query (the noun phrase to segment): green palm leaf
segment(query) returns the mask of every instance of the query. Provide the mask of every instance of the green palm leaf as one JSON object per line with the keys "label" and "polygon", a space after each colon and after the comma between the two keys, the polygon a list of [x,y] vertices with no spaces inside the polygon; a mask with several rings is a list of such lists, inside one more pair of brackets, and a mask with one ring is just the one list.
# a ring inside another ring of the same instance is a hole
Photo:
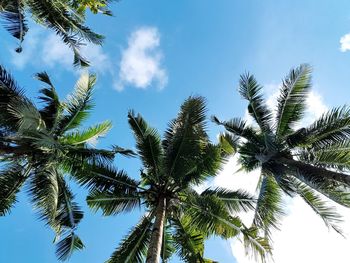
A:
{"label": "green palm leaf", "polygon": [[281,89],[281,93],[278,99],[277,113],[276,120],[277,121],[276,128],[276,136],[279,137],[292,133],[294,127],[300,120],[303,116],[305,110],[306,104],[305,104],[307,97],[309,91],[311,87],[311,69],[309,65],[304,64],[297,68],[291,70],[289,74],[283,82]]}
{"label": "green palm leaf", "polygon": [[271,122],[272,114],[267,107],[264,99],[261,93],[262,87],[258,84],[256,80],[253,76],[249,74],[241,75],[239,86],[239,92],[244,99],[248,100],[249,104],[248,109],[249,114],[251,115],[259,126],[262,131],[271,131]]}
{"label": "green palm leaf", "polygon": [[134,134],[136,141],[136,146],[139,154],[144,164],[145,168],[149,170],[150,174],[152,174],[159,180],[160,159],[163,153],[161,146],[161,141],[160,137],[158,133],[155,129],[148,126],[147,122],[143,119],[141,115],[135,115],[133,111],[129,111],[128,116],[128,120],[130,127]]}
{"label": "green palm leaf", "polygon": [[23,167],[15,163],[5,165],[0,172],[0,216],[4,216],[8,214],[16,201],[16,194],[18,193],[28,177],[30,169],[29,167]]}
{"label": "green palm leaf", "polygon": [[72,233],[57,243],[56,255],[58,258],[58,259],[63,261],[68,259],[75,250],[82,250],[84,247],[84,245],[79,237],[72,232]]}
{"label": "green palm leaf", "polygon": [[254,225],[263,230],[268,238],[271,236],[271,228],[279,229],[279,221],[284,214],[282,204],[282,193],[277,183],[274,178],[270,176],[266,176],[262,175],[263,178],[259,187],[259,192],[254,219]]}
{"label": "green palm leaf", "polygon": [[147,215],[142,217],[138,224],[130,231],[129,235],[122,240],[120,245],[117,250],[113,253],[111,257],[106,263],[118,263],[122,262],[129,263],[142,263],[144,262],[147,251],[148,244],[151,236],[152,218],[154,217],[151,215]]}
{"label": "green palm leaf", "polygon": [[25,13],[24,9],[24,5],[22,1],[18,0],[14,1],[4,1],[1,6],[0,9],[0,15],[3,19],[3,23],[5,28],[11,35],[19,40],[19,45],[17,49],[16,47],[16,52],[20,53],[22,50],[21,44],[22,44],[25,35],[28,30],[28,27],[26,22],[24,13]]}
{"label": "green palm leaf", "polygon": [[75,131],[70,133],[66,133],[61,139],[61,142],[65,144],[72,145],[78,145],[88,143],[94,144],[99,138],[105,136],[109,131],[112,127],[112,123],[110,121],[106,121],[99,124],[90,127],[82,131]]}
{"label": "green palm leaf", "polygon": [[96,75],[91,75],[87,74],[82,74],[80,78],[77,82],[75,88],[74,93],[69,96],[66,104],[65,109],[67,113],[60,122],[58,133],[62,134],[67,131],[78,127],[89,115],[90,111],[93,107],[91,99],[93,90],[96,80]]}
{"label": "green palm leaf", "polygon": [[122,193],[119,188],[108,191],[104,190],[92,190],[87,197],[87,203],[89,207],[96,211],[96,210],[100,209],[103,211],[103,215],[107,216],[114,215],[119,213],[133,210],[135,207],[140,206],[140,195],[136,192]]}

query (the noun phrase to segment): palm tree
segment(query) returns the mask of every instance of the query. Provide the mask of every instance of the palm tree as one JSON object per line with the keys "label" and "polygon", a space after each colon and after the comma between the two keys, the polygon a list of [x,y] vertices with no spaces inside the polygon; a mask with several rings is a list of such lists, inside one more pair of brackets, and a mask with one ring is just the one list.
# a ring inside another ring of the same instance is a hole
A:
{"label": "palm tree", "polygon": [[118,148],[110,150],[101,150],[89,146],[89,142],[94,142],[100,137],[106,134],[111,127],[111,123],[106,121],[83,130],[79,129],[88,116],[93,107],[91,99],[94,84],[96,79],[94,75],[83,74],[76,84],[75,90],[66,101],[60,101],[49,76],[44,72],[35,76],[46,85],[41,91],[40,101],[44,106],[39,109],[25,96],[12,77],[4,68],[0,66],[0,159],[1,163],[0,180],[0,217],[8,214],[16,201],[16,195],[24,185],[27,185],[29,195],[41,218],[56,231],[57,252],[58,258],[64,260],[70,256],[74,249],[83,249],[83,244],[75,232],[77,226],[84,214],[74,200],[74,196],[68,186],[67,177],[74,169],[74,174],[79,174],[79,167],[84,163],[111,163],[116,152],[124,152]]}
{"label": "palm tree", "polygon": [[19,46],[15,49],[18,53],[22,51],[22,43],[27,32],[28,28],[26,17],[29,14],[35,22],[54,31],[62,40],[67,45],[71,48],[74,54],[74,65],[87,66],[88,62],[78,51],[84,40],[85,41],[100,45],[103,40],[103,36],[95,33],[85,25],[85,12],[86,8],[90,8],[95,13],[100,12],[111,16],[111,13],[108,9],[108,4],[111,0],[0,0],[0,15],[3,19],[3,23],[6,30],[14,37],[19,40]]}
{"label": "palm tree", "polygon": [[163,262],[168,262],[172,254],[176,252],[185,262],[214,262],[203,257],[204,251],[204,239],[212,235],[228,238],[243,234],[246,246],[263,255],[269,250],[268,245],[265,240],[256,236],[256,229],[249,229],[244,226],[239,218],[235,215],[238,211],[252,209],[255,199],[243,191],[231,191],[223,188],[209,189],[199,194],[192,187],[200,184],[210,177],[215,175],[222,163],[222,148],[211,143],[206,132],[206,107],[203,97],[191,97],[184,102],[176,119],[171,121],[166,131],[163,141],[155,129],[149,126],[147,122],[139,115],[135,115],[131,110],[128,115],[128,122],[135,136],[137,152],[143,163],[140,182],[131,178],[123,171],[104,172],[104,177],[88,175],[81,179],[82,183],[89,184],[90,192],[87,198],[88,205],[94,210],[102,210],[104,216],[114,215],[143,206],[145,213],[139,222],[121,242],[119,246],[109,259],[108,263],[125,262],[138,262],[157,263],[160,257]]}
{"label": "palm tree", "polygon": [[292,70],[282,83],[277,103],[276,112],[272,112],[267,106],[261,92],[262,88],[251,74],[241,75],[239,91],[243,98],[249,101],[248,110],[249,114],[255,121],[257,125],[248,125],[245,120],[237,118],[227,121],[220,121],[217,117],[212,118],[218,125],[223,125],[228,132],[221,139],[230,143],[239,155],[239,162],[243,169],[248,172],[257,168],[261,169],[260,181],[258,185],[259,192],[254,220],[254,225],[264,230],[266,237],[271,238],[271,229],[279,227],[280,218],[284,215],[282,200],[283,193],[292,196],[298,195],[322,218],[326,225],[331,227],[340,232],[341,230],[337,224],[340,220],[340,216],[333,207],[328,205],[324,197],[333,201],[343,206],[350,207],[350,198],[349,194],[350,176],[350,107],[344,107],[334,108],[324,114],[310,125],[304,128],[298,128],[305,112],[307,95],[311,87],[311,68],[306,64]]}

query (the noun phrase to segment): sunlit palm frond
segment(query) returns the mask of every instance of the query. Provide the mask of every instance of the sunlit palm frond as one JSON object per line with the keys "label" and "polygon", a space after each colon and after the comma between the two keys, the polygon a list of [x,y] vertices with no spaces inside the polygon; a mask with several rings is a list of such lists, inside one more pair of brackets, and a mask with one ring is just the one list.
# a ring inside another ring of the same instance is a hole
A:
{"label": "sunlit palm frond", "polygon": [[265,132],[267,131],[271,131],[272,123],[271,125],[272,114],[270,110],[269,110],[261,93],[262,88],[257,82],[253,75],[247,74],[241,75],[239,86],[239,92],[244,99],[248,100],[249,103],[248,108],[248,112],[254,119],[259,126],[261,130]]}
{"label": "sunlit palm frond", "polygon": [[67,131],[78,127],[88,116],[93,107],[92,100],[93,87],[94,87],[96,80],[96,76],[87,73],[83,73],[80,77],[75,86],[74,93],[67,97],[67,101],[65,105],[65,109],[66,113],[60,122],[60,124],[57,132],[61,135],[62,134]]}
{"label": "sunlit palm frond", "polygon": [[305,110],[306,104],[306,100],[311,87],[311,69],[309,65],[304,64],[295,69],[292,69],[289,74],[285,79],[282,84],[280,91],[280,95],[278,99],[277,111],[276,120],[276,136],[281,137],[289,134],[293,132],[293,127],[300,121],[303,116]]}
{"label": "sunlit palm frond", "polygon": [[80,131],[75,131],[68,133],[64,134],[60,139],[63,144],[74,145],[79,145],[88,143],[93,145],[96,144],[97,140],[102,137],[106,135],[110,130],[112,128],[112,124],[110,121],[106,121],[99,124],[94,125],[84,130]]}

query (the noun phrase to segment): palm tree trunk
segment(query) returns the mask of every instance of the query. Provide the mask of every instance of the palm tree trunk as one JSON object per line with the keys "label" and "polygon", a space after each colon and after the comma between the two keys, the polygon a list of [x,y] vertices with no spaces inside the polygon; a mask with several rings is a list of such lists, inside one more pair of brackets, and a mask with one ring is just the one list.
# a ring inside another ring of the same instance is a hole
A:
{"label": "palm tree trunk", "polygon": [[283,163],[295,168],[296,168],[302,171],[306,171],[308,173],[311,178],[312,176],[313,175],[322,176],[327,179],[330,179],[336,181],[341,182],[349,186],[350,186],[350,174],[346,174],[339,172],[331,171],[324,168],[317,167],[310,164],[307,164],[303,162],[288,158],[286,158],[282,157],[278,159],[279,162],[283,164]]}
{"label": "palm tree trunk", "polygon": [[159,263],[159,260],[161,252],[162,243],[163,235],[163,231],[165,222],[166,206],[166,199],[164,198],[160,198],[157,208],[155,221],[153,225],[153,228],[147,255],[146,263]]}

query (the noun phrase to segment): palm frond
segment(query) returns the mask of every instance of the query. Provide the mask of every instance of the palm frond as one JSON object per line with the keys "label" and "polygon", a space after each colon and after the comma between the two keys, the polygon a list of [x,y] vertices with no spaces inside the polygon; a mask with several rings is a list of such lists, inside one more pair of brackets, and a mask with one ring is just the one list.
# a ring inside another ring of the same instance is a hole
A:
{"label": "palm frond", "polygon": [[[133,132],[136,140],[136,145],[137,149],[145,168],[149,171],[148,173],[153,175],[159,181],[160,161],[163,154],[160,136],[154,128],[150,127],[140,114],[136,115],[133,111],[129,111],[128,115],[128,119],[129,125]],[[152,177],[148,179],[154,180]]]}
{"label": "palm frond", "polygon": [[19,53],[22,51],[22,45],[21,47],[25,35],[28,30],[28,27],[25,18],[24,6],[23,1],[19,0],[15,0],[15,1],[8,2],[7,4],[5,3],[4,9],[0,11],[0,17],[2,17],[4,21],[3,22],[5,28],[11,35],[19,40],[19,46],[14,50]]}
{"label": "palm frond", "polygon": [[99,124],[94,125],[82,131],[75,131],[68,133],[64,134],[64,136],[60,138],[60,141],[65,144],[72,145],[79,145],[88,143],[93,144],[100,138],[106,135],[108,132],[112,127],[112,123],[110,121],[106,121]]}
{"label": "palm frond", "polygon": [[40,110],[40,113],[42,118],[45,122],[46,126],[48,129],[52,129],[55,125],[57,125],[58,114],[62,112],[62,106],[59,99],[58,95],[47,73],[46,72],[43,72],[36,74],[36,78],[47,85],[49,86],[44,88],[43,88],[39,91],[42,95],[38,99],[46,105]]}
{"label": "palm frond", "polygon": [[248,211],[254,209],[254,206],[256,202],[256,198],[247,192],[246,192],[242,190],[233,191],[228,189],[218,187],[214,189],[212,189],[208,188],[201,193],[202,196],[212,196],[217,198],[221,200],[227,207],[231,214],[236,213],[244,211]]}
{"label": "palm frond", "polygon": [[239,144],[239,137],[235,135],[225,132],[219,134],[219,144],[222,151],[223,156],[226,157],[234,154],[237,150],[237,148]]}
{"label": "palm frond", "polygon": [[339,171],[350,171],[350,138],[349,140],[345,140],[341,142],[334,143],[313,151],[309,150],[310,151],[305,151],[301,153],[301,157],[306,161],[319,167],[322,167],[330,169],[335,169]]}
{"label": "palm frond", "polygon": [[10,101],[26,101],[27,99],[24,94],[24,92],[18,85],[12,76],[5,68],[0,65],[0,123],[3,128],[5,128],[16,131],[17,129],[17,121],[13,119],[11,115],[8,110],[8,105]]}
{"label": "palm frond", "polygon": [[56,225],[55,219],[57,214],[58,205],[60,196],[59,189],[59,181],[58,177],[61,176],[56,169],[47,167],[42,167],[40,166],[33,170],[33,174],[28,191],[35,206],[39,213],[40,219],[45,220],[48,225],[55,227]]}
{"label": "palm frond", "polygon": [[241,231],[240,227],[242,226],[240,221],[237,217],[233,217],[229,214],[224,202],[214,196],[205,195],[203,196],[193,193],[187,193],[186,199],[184,202],[185,206],[183,211],[184,215],[189,217],[191,221],[191,226],[195,229],[207,234],[208,236],[213,235],[218,235],[224,238],[229,238],[238,235]]}
{"label": "palm frond", "polygon": [[271,254],[271,247],[269,243],[267,238],[260,237],[258,234],[259,233],[258,229],[254,227],[248,228],[245,227],[242,231],[243,237],[243,241],[245,248],[247,256],[250,251],[256,260],[260,259],[262,263],[267,261],[266,260]]}
{"label": "palm frond", "polygon": [[201,156],[203,152],[203,147],[206,147],[208,137],[205,131],[206,121],[206,111],[207,111],[204,98],[200,97],[189,97],[182,105],[178,114],[177,118],[170,122],[169,126],[165,134],[165,138],[163,141],[163,147],[165,151],[165,155],[164,160],[167,171],[166,172],[167,176],[172,177],[179,182],[182,180],[182,176],[192,171],[194,164]]}
{"label": "palm frond", "polygon": [[180,218],[176,218],[173,220],[174,234],[173,236],[175,248],[180,258],[185,262],[191,263],[193,262],[198,263],[205,262],[203,257],[204,251],[204,238],[203,234],[197,231],[190,227],[191,222],[189,218],[184,217]]}
{"label": "palm frond", "polygon": [[300,182],[295,182],[297,192],[302,198],[314,211],[316,213],[320,216],[326,225],[327,227],[331,227],[332,228],[337,232],[341,234],[342,234],[341,228],[340,228],[338,224],[342,221],[342,217],[336,212],[336,208],[334,207],[329,206],[326,201],[325,201],[313,190],[309,187],[306,185]]}
{"label": "palm frond", "polygon": [[271,234],[271,228],[279,229],[280,218],[284,215],[282,199],[282,193],[277,183],[273,177],[264,175],[264,171],[262,171],[263,178],[259,187],[259,192],[253,224],[259,228],[263,230],[267,238],[270,238]]}
{"label": "palm frond", "polygon": [[15,163],[9,164],[2,168],[0,172],[0,216],[4,216],[10,213],[11,209],[16,201],[16,194],[18,193],[28,177],[30,169],[30,167],[23,167]]}
{"label": "palm frond", "polygon": [[271,131],[271,122],[272,114],[268,108],[262,95],[261,94],[262,87],[259,85],[253,75],[246,74],[241,76],[239,84],[239,92],[244,99],[248,100],[249,103],[248,108],[248,112],[254,119],[259,126],[261,130],[265,132]]}
{"label": "palm frond", "polygon": [[170,262],[170,259],[176,250],[174,246],[174,240],[173,235],[172,228],[171,224],[166,224],[164,228],[163,229],[162,248],[161,249],[161,257],[162,263],[166,263]]}
{"label": "palm frond", "polygon": [[329,111],[325,113],[317,120],[307,128],[303,128],[299,130],[287,137],[287,141],[290,146],[304,146],[313,149],[319,149],[334,143],[339,143],[345,140],[350,140],[350,108],[345,106],[343,107],[334,108]]}
{"label": "palm frond", "polygon": [[44,128],[45,124],[41,117],[40,113],[37,109],[33,103],[28,100],[23,101],[15,100],[10,100],[7,106],[7,110],[11,119],[15,122],[17,122],[17,127],[18,131],[22,133],[26,133],[29,131],[34,131]]}
{"label": "palm frond", "polygon": [[62,40],[65,44],[71,48],[74,54],[74,65],[79,66],[88,66],[88,61],[80,55],[79,49],[82,43],[82,40],[86,40],[95,44],[102,44],[103,37],[93,32],[87,27],[81,24],[78,17],[74,16],[74,14],[69,12],[68,7],[66,3],[58,0],[31,0],[26,2],[35,20],[39,21],[43,25],[53,30]]}
{"label": "palm frond", "polygon": [[190,163],[188,160],[188,165],[186,168],[189,170],[181,177],[181,181],[178,181],[178,184],[175,184],[175,187],[178,186],[185,188],[191,185],[199,185],[209,178],[215,176],[219,169],[220,169],[223,162],[221,146],[212,144],[208,143],[202,147],[202,153],[193,161]]}
{"label": "palm frond", "polygon": [[95,211],[99,209],[103,210],[103,215],[106,216],[118,214],[118,213],[130,211],[141,204],[140,194],[136,191],[127,193],[121,192],[120,189],[104,190],[100,190],[96,189],[91,191],[87,197],[87,203],[90,208]]}
{"label": "palm frond", "polygon": [[304,64],[299,67],[291,70],[289,74],[285,79],[282,84],[278,100],[276,122],[276,136],[281,137],[292,133],[294,127],[301,119],[305,110],[306,104],[305,104],[307,97],[309,91],[311,87],[311,68],[308,64]]}
{"label": "palm frond", "polygon": [[129,263],[143,263],[145,259],[146,254],[151,235],[152,229],[152,220],[153,216],[152,215],[147,215],[143,216],[139,222],[121,242],[117,250],[115,251],[107,262],[108,263],[118,263],[122,262]]}
{"label": "palm frond", "polygon": [[249,127],[246,123],[246,121],[240,118],[234,118],[228,121],[220,121],[217,117],[213,116],[212,117],[212,121],[217,124],[223,126],[227,131],[232,133],[237,136],[241,137],[252,142],[256,143],[260,143],[258,136],[254,130],[253,128]]}
{"label": "palm frond", "polygon": [[64,261],[69,259],[72,254],[75,250],[82,250],[84,247],[84,245],[80,238],[73,232],[67,236],[57,243],[56,254],[59,260],[60,260]]}
{"label": "palm frond", "polygon": [[78,127],[89,115],[90,111],[93,107],[92,100],[91,102],[93,89],[96,81],[96,77],[97,76],[85,73],[80,76],[80,77],[75,86],[74,92],[68,97],[65,109],[67,114],[63,118],[61,121],[57,133],[62,134],[67,131]]}
{"label": "palm frond", "polygon": [[114,189],[120,189],[120,191],[131,192],[137,191],[140,187],[140,183],[137,181],[129,177],[126,172],[122,170],[118,171],[114,167],[110,166],[103,166],[84,164],[84,166],[79,166],[72,170],[72,176],[79,184],[91,189],[109,190]]}

